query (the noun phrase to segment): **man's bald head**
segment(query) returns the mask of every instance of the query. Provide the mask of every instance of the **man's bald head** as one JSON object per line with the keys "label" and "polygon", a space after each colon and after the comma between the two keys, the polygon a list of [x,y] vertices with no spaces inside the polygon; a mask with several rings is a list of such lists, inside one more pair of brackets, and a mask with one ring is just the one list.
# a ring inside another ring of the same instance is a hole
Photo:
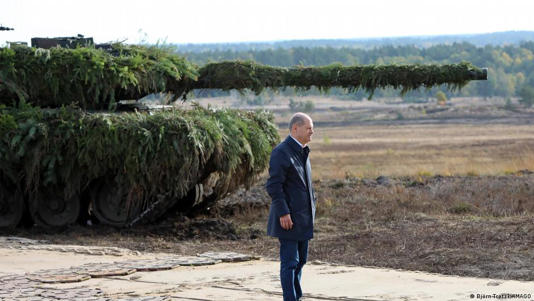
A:
{"label": "man's bald head", "polygon": [[311,141],[313,133],[313,122],[310,116],[302,112],[298,112],[293,115],[290,120],[289,125],[290,132],[291,136],[299,141],[302,145],[306,145],[307,143]]}
{"label": "man's bald head", "polygon": [[311,122],[311,116],[310,118],[307,114],[300,112],[296,113],[291,117],[289,124],[289,127],[290,131],[291,131],[294,125],[301,126],[305,123],[306,120],[310,120]]}

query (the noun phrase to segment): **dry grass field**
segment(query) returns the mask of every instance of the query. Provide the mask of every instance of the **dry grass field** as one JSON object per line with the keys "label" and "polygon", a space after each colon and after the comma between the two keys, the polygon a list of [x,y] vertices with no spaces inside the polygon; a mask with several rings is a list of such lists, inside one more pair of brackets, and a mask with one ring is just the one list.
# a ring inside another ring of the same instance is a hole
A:
{"label": "dry grass field", "polygon": [[[534,125],[501,125],[438,124],[412,125],[354,126],[317,128],[310,146],[312,150],[313,179],[338,179],[348,177],[375,178],[381,175],[391,176],[438,175],[490,175],[509,174],[524,169],[534,170]],[[282,135],[287,135],[287,131],[283,131]]]}
{"label": "dry grass field", "polygon": [[[348,177],[375,178],[381,175],[391,176],[444,175],[496,175],[511,174],[524,169],[534,170],[534,109],[505,109],[503,99],[454,99],[446,106],[440,106],[434,103],[416,104],[401,103],[397,100],[359,101],[343,101],[320,98],[305,98],[301,101],[311,100],[316,104],[316,111],[310,113],[315,123],[315,134],[310,144],[314,179],[338,179]],[[287,110],[283,111],[284,103],[281,99],[275,108],[275,121],[280,127],[279,133],[282,139],[289,133],[285,127],[291,115]]]}

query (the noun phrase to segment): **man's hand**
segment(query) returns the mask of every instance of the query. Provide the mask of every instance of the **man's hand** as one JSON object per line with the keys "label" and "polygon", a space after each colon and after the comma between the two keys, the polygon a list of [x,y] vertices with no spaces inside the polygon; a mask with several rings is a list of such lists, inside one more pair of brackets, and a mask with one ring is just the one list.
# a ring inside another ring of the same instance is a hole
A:
{"label": "man's hand", "polygon": [[280,223],[281,227],[285,230],[288,230],[292,229],[293,225],[293,223],[291,219],[290,214],[286,214],[286,215],[280,217]]}

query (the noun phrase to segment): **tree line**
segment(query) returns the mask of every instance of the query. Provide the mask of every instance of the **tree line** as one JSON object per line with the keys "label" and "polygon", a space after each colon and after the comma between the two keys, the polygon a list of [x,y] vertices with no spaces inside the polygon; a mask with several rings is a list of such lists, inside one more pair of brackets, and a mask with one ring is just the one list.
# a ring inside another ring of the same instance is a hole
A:
{"label": "tree line", "polygon": [[424,36],[388,37],[380,37],[345,39],[314,39],[288,40],[257,42],[220,43],[188,44],[174,44],[179,48],[181,52],[200,52],[217,50],[218,51],[232,50],[234,51],[263,50],[275,48],[286,48],[306,47],[310,48],[323,47],[330,47],[337,48],[346,47],[350,48],[371,49],[388,45],[399,46],[414,45],[418,47],[428,47],[440,44],[449,44],[467,42],[479,47],[487,45],[505,45],[518,44],[523,41],[530,41],[534,40],[534,31],[505,31],[503,32],[497,32],[477,34],[468,34],[446,35]]}

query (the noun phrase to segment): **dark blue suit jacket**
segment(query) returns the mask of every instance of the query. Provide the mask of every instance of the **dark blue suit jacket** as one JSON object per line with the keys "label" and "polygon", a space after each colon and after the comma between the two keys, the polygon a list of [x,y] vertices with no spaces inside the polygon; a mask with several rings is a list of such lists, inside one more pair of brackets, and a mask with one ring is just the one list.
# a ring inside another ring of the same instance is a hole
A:
{"label": "dark blue suit jacket", "polygon": [[[266,188],[272,200],[268,222],[267,231],[268,235],[282,239],[297,240],[307,240],[313,238],[313,226],[315,215],[315,197],[311,179],[311,165],[308,157],[309,151],[309,147],[303,148],[289,135],[285,140],[273,149],[270,159],[269,172],[269,178],[266,184]],[[284,230],[280,224],[280,217],[289,213],[293,222],[293,228],[290,230]]]}

